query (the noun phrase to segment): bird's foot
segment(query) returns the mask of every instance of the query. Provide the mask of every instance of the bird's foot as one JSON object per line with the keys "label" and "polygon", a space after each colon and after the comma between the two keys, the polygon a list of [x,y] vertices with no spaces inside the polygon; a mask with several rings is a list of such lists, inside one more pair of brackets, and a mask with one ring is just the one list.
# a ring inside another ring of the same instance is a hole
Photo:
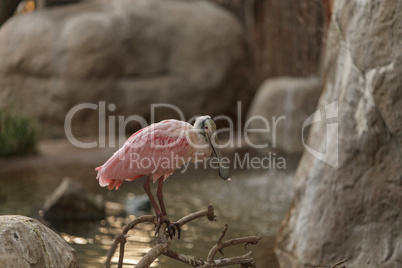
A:
{"label": "bird's foot", "polygon": [[177,235],[177,238],[180,239],[181,231],[179,224],[176,222],[171,223],[169,219],[165,216],[163,215],[159,215],[157,216],[158,220],[157,227],[156,229],[155,236],[157,235],[162,224],[162,223],[166,223],[167,227],[167,233],[172,240],[175,235],[177,230],[178,237]]}
{"label": "bird's foot", "polygon": [[[179,225],[179,223],[175,222],[172,223],[171,222],[169,226],[168,224],[168,232],[171,238],[173,237],[171,236],[175,236],[177,230],[177,238],[180,239],[181,233],[181,229]],[[172,235],[170,234],[171,232],[172,234]]]}

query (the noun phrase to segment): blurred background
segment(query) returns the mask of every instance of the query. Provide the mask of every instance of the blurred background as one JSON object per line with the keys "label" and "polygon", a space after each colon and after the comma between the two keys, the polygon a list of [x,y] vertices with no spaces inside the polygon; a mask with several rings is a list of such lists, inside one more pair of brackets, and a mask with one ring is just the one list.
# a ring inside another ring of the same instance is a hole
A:
{"label": "blurred background", "polygon": [[[190,120],[194,116],[207,114],[232,120],[217,120],[218,128],[232,128],[219,134],[221,144],[231,144],[222,150],[234,162],[236,157],[265,159],[269,165],[259,168],[245,166],[233,168],[232,182],[220,181],[216,170],[193,167],[185,172],[177,171],[165,183],[164,190],[169,218],[174,220],[213,204],[218,218],[216,223],[201,219],[184,227],[181,240],[173,240],[172,247],[197,259],[204,258],[217,239],[225,223],[229,224],[228,238],[261,234],[263,238],[258,245],[248,247],[259,267],[327,267],[347,257],[346,267],[395,267],[402,262],[402,203],[402,159],[401,21],[402,3],[397,0],[382,1],[310,0],[54,0],[0,0],[0,215],[22,215],[34,218],[53,230],[75,250],[82,267],[101,267],[113,239],[129,221],[142,213],[152,213],[142,188],[143,178],[123,185],[117,192],[99,187],[94,168],[103,164],[133,132],[141,128],[141,119],[149,123],[171,118]],[[125,264],[132,267],[153,245],[153,226],[145,225],[132,232],[126,245]],[[252,118],[267,118],[272,131],[247,133],[254,144],[268,144],[268,148],[254,149],[244,138],[244,128],[260,129],[267,128],[261,120],[246,121]],[[151,267],[188,267],[162,256]],[[225,257],[246,254],[246,250],[241,246],[225,250]],[[91,147],[81,148],[71,143],[72,138]],[[153,104],[169,104],[157,108]]]}

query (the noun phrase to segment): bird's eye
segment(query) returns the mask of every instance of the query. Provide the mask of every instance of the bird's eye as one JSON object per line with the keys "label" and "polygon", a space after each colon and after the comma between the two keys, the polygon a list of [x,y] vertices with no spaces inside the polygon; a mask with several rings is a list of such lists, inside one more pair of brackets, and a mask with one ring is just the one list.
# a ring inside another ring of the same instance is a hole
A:
{"label": "bird's eye", "polygon": [[208,126],[206,126],[205,129],[208,129]]}

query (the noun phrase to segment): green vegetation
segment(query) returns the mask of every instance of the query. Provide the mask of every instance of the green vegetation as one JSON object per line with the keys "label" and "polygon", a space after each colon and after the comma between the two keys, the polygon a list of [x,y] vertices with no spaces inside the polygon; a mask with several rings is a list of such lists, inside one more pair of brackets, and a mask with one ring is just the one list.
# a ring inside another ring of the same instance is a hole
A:
{"label": "green vegetation", "polygon": [[11,112],[7,110],[0,110],[0,157],[7,157],[9,156],[26,154],[34,152],[36,148],[36,130],[34,120],[25,116],[18,115]]}

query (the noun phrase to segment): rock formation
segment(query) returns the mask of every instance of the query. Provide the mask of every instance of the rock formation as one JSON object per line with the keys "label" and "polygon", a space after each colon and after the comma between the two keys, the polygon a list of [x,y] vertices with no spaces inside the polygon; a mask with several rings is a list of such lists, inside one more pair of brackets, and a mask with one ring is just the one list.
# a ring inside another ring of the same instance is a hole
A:
{"label": "rock formation", "polygon": [[105,205],[101,196],[96,196],[83,188],[81,184],[75,182],[68,178],[65,178],[62,182],[52,193],[47,196],[43,209],[44,215],[44,219],[48,221],[68,221],[91,220],[99,220],[105,218]]}
{"label": "rock formation", "polygon": [[37,267],[49,268],[60,267],[77,268],[79,265],[75,250],[69,246],[66,242],[55,233],[35,219],[16,215],[5,215],[0,217],[0,267],[14,268]]}
{"label": "rock formation", "polygon": [[[384,0],[361,1],[337,0],[335,4],[329,31],[324,68],[324,91],[317,106],[322,107],[321,121],[326,124],[313,123],[308,142],[317,153],[315,158],[309,152],[305,152],[297,169],[295,198],[277,238],[276,254],[282,267],[305,267],[330,266],[343,258],[349,258],[347,268],[360,267],[372,268],[400,267],[402,260],[402,91],[402,2],[397,0]],[[338,131],[327,131],[330,127],[338,126]]]}
{"label": "rock formation", "polygon": [[[265,129],[266,127],[263,121],[257,118],[262,117],[268,120],[270,132],[252,132],[248,135],[254,144],[262,145],[263,144],[268,144],[267,150],[276,149],[287,154],[292,154],[301,155],[304,149],[302,138],[303,124],[308,117],[315,112],[317,103],[322,90],[322,85],[320,79],[316,77],[302,78],[281,77],[266,80],[257,93],[250,107],[248,117],[250,121],[249,129]],[[304,135],[307,136],[308,132],[306,128]]]}
{"label": "rock formation", "polygon": [[[72,126],[74,134],[98,134],[99,102],[106,101],[107,115],[122,116],[140,115],[146,119],[151,118],[151,104],[166,103],[177,106],[187,117],[202,114],[235,114],[237,99],[249,104],[253,91],[248,85],[249,69],[245,62],[245,42],[241,25],[232,14],[215,4],[207,1],[170,0],[166,1],[150,0],[124,1],[89,0],[59,8],[51,8],[12,18],[0,29],[0,107],[8,105],[38,119],[49,135],[57,136],[64,134],[64,124],[67,113],[78,104],[91,103],[98,106],[82,109],[73,115]],[[157,111],[154,121],[179,116],[175,110],[169,108]]]}

